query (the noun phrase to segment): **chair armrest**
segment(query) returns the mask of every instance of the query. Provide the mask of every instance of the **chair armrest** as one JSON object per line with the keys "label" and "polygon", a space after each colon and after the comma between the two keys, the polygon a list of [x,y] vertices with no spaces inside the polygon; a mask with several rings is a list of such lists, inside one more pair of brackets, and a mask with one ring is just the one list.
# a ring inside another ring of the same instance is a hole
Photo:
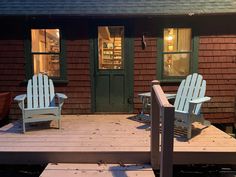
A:
{"label": "chair armrest", "polygon": [[19,106],[21,110],[24,110],[24,101],[26,97],[26,94],[21,94],[23,95],[19,95],[14,98],[15,99],[13,100],[18,102],[18,106]]}
{"label": "chair armrest", "polygon": [[56,93],[56,96],[61,99],[67,99],[68,97],[64,94],[60,93]]}
{"label": "chair armrest", "polygon": [[194,104],[199,104],[210,100],[212,98],[208,97],[201,97],[203,98],[199,98],[189,101],[189,103]]}
{"label": "chair armrest", "polygon": [[55,94],[58,99],[59,108],[62,109],[63,103],[64,105],[64,100],[68,98],[65,94],[59,93],[57,93]]}
{"label": "chair armrest", "polygon": [[165,95],[168,100],[171,99],[175,99],[176,98],[176,94],[167,94],[169,93],[165,94]]}
{"label": "chair armrest", "polygon": [[140,97],[149,97],[150,99],[151,95],[151,92],[144,92],[146,93],[141,93],[137,95]]}
{"label": "chair armrest", "polygon": [[17,96],[14,98],[14,101],[20,102],[25,100],[26,96],[26,94],[22,94]]}

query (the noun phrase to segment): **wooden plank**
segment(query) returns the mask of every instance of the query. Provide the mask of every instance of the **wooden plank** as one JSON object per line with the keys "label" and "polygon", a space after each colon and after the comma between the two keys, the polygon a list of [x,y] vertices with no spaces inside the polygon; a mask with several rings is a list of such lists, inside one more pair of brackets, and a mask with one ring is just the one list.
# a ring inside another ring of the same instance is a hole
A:
{"label": "wooden plank", "polygon": [[37,75],[34,75],[32,80],[33,82],[32,86],[33,86],[32,90],[33,88],[33,106],[31,107],[36,108],[38,108],[38,86]]}
{"label": "wooden plank", "polygon": [[40,176],[41,177],[50,177],[59,176],[57,177],[64,176],[69,176],[74,177],[72,176],[77,176],[84,177],[82,176],[91,177],[89,176],[94,177],[94,176],[99,177],[115,177],[113,176],[125,177],[129,176],[130,177],[155,177],[155,176],[151,167],[147,165],[140,165],[126,164],[128,165],[122,164],[122,166],[119,164],[66,164],[49,164]]}
{"label": "wooden plank", "polygon": [[[159,150],[160,136],[160,127],[159,129],[160,121],[160,109],[158,109],[160,105],[158,105],[154,88],[152,86],[151,93],[151,145],[150,143],[151,149],[150,147],[151,155],[151,164],[153,169],[158,169],[159,167],[159,160],[160,154]],[[158,85],[160,86],[158,81],[152,81],[152,85]]]}
{"label": "wooden plank", "polygon": [[50,98],[50,106],[55,106],[55,98],[54,87],[53,83],[51,79],[49,79],[49,90],[50,94],[49,92]]}
{"label": "wooden plank", "polygon": [[93,169],[100,170],[105,170],[122,171],[127,171],[125,170],[134,171],[152,171],[151,166],[148,164],[108,164],[101,162],[99,162],[95,164],[84,164],[76,163],[78,164],[70,163],[64,163],[52,164],[48,164],[45,170],[52,170],[65,169],[69,169],[90,170],[95,170]]}
{"label": "wooden plank", "polygon": [[200,152],[175,152],[174,155],[174,164],[213,164],[236,164],[236,158],[235,152],[204,152],[198,151]]}
{"label": "wooden plank", "polygon": [[45,107],[49,107],[49,105],[50,101],[48,100],[50,100],[49,97],[49,87],[48,78],[45,74],[43,77],[44,89],[43,87],[44,93],[44,97]]}
{"label": "wooden plank", "polygon": [[81,151],[66,151],[62,150],[62,151],[49,152],[49,151],[34,152],[27,151],[29,152],[23,151],[25,152],[0,152],[0,164],[34,164],[57,163],[96,163],[100,162],[109,163],[132,163],[136,164],[145,163],[150,163],[150,152],[134,151],[131,150],[129,151],[85,151],[87,150]]}
{"label": "wooden plank", "polygon": [[183,94],[183,88],[185,84],[185,80],[186,82],[185,78],[184,80],[182,80],[180,85],[177,91],[176,98],[174,104],[175,109],[178,110],[179,108],[180,103],[182,94]]}
{"label": "wooden plank", "polygon": [[187,95],[189,88],[189,87],[191,80],[192,75],[188,75],[186,79],[185,78],[185,83],[182,89],[184,90],[180,92],[182,92],[180,102],[178,106],[179,107],[175,109],[182,111],[183,111],[184,108],[186,103]]}
{"label": "wooden plank", "polygon": [[[35,131],[30,131],[25,134],[21,134],[21,126],[20,122],[12,123],[0,128],[0,163],[26,163],[30,162],[35,163],[60,162],[86,162],[91,163],[96,162],[102,159],[108,160],[113,163],[119,160],[133,161],[137,162],[142,161],[150,162],[150,131],[146,130],[146,124],[130,119],[135,115],[82,115],[78,116],[74,115],[67,115],[62,117],[62,130],[54,129],[41,129],[42,125],[38,125],[40,130],[35,130],[35,124],[33,127]],[[204,163],[204,161],[214,163],[213,154],[217,160],[216,163],[220,163],[233,162],[232,157],[235,157],[236,151],[235,139],[213,126],[205,128],[200,124],[194,123],[196,133],[192,139],[188,140],[180,134],[174,140],[174,163],[182,164],[198,162]],[[225,154],[225,157],[221,155],[222,160],[218,159],[218,154]],[[203,129],[199,132],[197,131]]]}
{"label": "wooden plank", "polygon": [[169,104],[164,107],[163,106],[163,110],[162,125],[161,146],[160,163],[160,177],[172,177],[173,175],[173,146],[174,128],[175,109],[171,104],[170,106]]}
{"label": "wooden plank", "polygon": [[31,79],[28,81],[27,90],[27,108],[32,108],[32,98],[33,100],[32,91],[32,86],[33,88],[32,84],[32,80]]}
{"label": "wooden plank", "polygon": [[[61,146],[59,145],[55,146],[57,147],[48,145],[46,146],[39,146],[41,147],[35,146],[21,146],[17,147],[9,146],[1,146],[0,148],[0,152],[59,152],[57,151],[64,152],[107,152],[148,152],[150,151],[150,147],[144,146],[132,147],[134,146],[127,146],[123,147],[121,146],[117,147],[105,146],[97,147],[91,146],[93,147],[83,146]],[[199,150],[202,150],[200,147]],[[179,149],[182,150],[182,148]]]}
{"label": "wooden plank", "polygon": [[192,76],[188,92],[186,97],[186,101],[185,105],[183,109],[183,111],[188,111],[189,107],[189,103],[188,105],[189,101],[191,101],[193,99],[194,91],[197,92],[198,92],[199,89],[196,85],[197,75],[195,72]]}
{"label": "wooden plank", "polygon": [[42,74],[38,74],[38,83],[39,97],[39,107],[41,108],[45,107],[44,102],[44,96],[43,89],[44,91],[43,81]]}

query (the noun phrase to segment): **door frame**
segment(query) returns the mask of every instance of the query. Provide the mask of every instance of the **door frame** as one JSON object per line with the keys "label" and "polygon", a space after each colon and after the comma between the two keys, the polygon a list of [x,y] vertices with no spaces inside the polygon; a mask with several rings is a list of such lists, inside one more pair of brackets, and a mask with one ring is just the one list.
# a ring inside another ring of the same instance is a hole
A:
{"label": "door frame", "polygon": [[134,91],[133,85],[134,79],[133,75],[134,69],[134,41],[133,24],[132,20],[124,19],[125,20],[117,19],[95,19],[90,21],[89,26],[89,36],[90,50],[89,48],[90,56],[89,54],[90,62],[90,66],[91,88],[91,113],[95,113],[96,111],[96,105],[95,101],[96,97],[95,78],[96,74],[95,61],[96,60],[98,55],[97,46],[97,30],[98,26],[124,26],[125,28],[124,45],[125,47],[124,52],[125,64],[124,62],[125,69],[127,74],[125,84],[127,84],[128,90],[128,96],[130,99],[130,104],[128,104],[128,112],[126,113],[133,113],[134,108],[134,104],[133,100],[134,98],[133,89]]}

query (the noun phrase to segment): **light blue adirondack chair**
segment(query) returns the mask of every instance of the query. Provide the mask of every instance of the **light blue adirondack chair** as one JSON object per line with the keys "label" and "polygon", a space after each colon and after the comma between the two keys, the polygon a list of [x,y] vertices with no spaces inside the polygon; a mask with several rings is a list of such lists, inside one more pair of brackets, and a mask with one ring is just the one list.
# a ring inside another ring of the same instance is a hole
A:
{"label": "light blue adirondack chair", "polygon": [[210,100],[211,98],[205,96],[206,86],[206,82],[200,74],[195,73],[191,75],[188,75],[186,79],[182,80],[177,92],[174,104],[175,108],[175,126],[178,127],[186,128],[187,130],[187,139],[191,138],[192,127],[192,123],[195,122],[201,122],[201,123],[206,125],[210,125],[209,121],[204,120],[203,116],[201,113],[201,107],[202,103],[203,103]]}
{"label": "light blue adirondack chair", "polygon": [[[18,102],[18,104],[22,111],[23,123],[23,132],[25,133],[26,130],[25,125],[27,123],[38,122],[56,120],[58,121],[58,127],[61,128],[61,110],[65,99],[67,99],[67,96],[61,93],[54,93],[54,87],[53,83],[51,79],[50,78],[49,80],[47,75],[37,74],[39,75],[34,75],[33,78],[28,81],[27,90],[27,94],[19,95],[14,98],[14,100]],[[27,97],[27,103],[25,106],[25,100]],[[56,105],[55,99],[57,98],[57,103]]]}

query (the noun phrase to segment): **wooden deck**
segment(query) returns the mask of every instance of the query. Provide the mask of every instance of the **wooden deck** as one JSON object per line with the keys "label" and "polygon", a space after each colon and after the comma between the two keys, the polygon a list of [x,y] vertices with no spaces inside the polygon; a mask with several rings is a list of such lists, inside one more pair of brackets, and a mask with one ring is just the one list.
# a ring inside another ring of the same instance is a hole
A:
{"label": "wooden deck", "polygon": [[[33,126],[28,127],[29,131],[25,134],[22,134],[22,128],[19,122],[7,125],[0,129],[0,164],[20,164],[59,163],[95,163],[99,162],[112,163],[150,163],[150,134],[149,125],[144,123],[139,122],[134,119],[134,115],[75,115],[71,116],[63,116],[61,130],[54,128],[44,129],[45,124],[41,125],[37,124]],[[187,142],[181,131],[175,131],[174,150],[174,164],[187,164],[191,163],[214,164],[236,164],[236,140],[213,126],[205,127],[194,123],[193,138]]]}

